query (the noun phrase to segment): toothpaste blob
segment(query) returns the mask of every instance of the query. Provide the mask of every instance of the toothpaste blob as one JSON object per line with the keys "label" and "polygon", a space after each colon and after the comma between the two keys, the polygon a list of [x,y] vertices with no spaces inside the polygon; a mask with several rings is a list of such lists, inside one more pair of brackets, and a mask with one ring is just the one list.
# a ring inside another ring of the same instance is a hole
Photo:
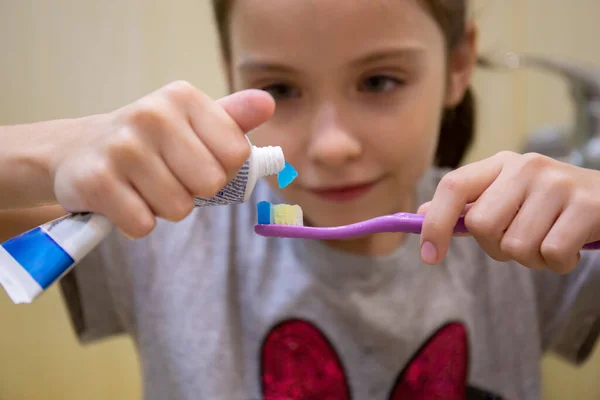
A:
{"label": "toothpaste blob", "polygon": [[[14,303],[30,303],[69,271],[107,236],[114,227],[110,221],[101,215],[90,213],[74,213],[40,226],[13,238],[0,245],[0,283]],[[298,175],[290,164],[286,164],[281,147],[252,147],[251,156],[239,171],[234,179],[215,196],[209,199],[195,198],[196,207],[237,204],[247,201],[260,177],[282,173],[280,178],[286,186]]]}
{"label": "toothpaste blob", "polygon": [[298,176],[298,172],[294,169],[295,168],[286,161],[284,168],[278,174],[278,184],[281,189],[286,187]]}
{"label": "toothpaste blob", "polygon": [[31,302],[53,284],[63,276],[109,234],[114,227],[106,218],[97,214],[86,213],[68,215],[40,226],[13,238],[0,245],[0,283],[15,304]]}

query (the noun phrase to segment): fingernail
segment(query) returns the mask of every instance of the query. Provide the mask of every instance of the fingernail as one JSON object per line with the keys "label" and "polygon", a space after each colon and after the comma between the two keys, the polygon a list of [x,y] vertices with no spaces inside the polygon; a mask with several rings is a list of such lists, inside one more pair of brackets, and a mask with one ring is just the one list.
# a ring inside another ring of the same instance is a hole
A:
{"label": "fingernail", "polygon": [[421,257],[425,263],[431,264],[435,264],[437,261],[438,253],[436,247],[430,242],[425,241],[421,246]]}

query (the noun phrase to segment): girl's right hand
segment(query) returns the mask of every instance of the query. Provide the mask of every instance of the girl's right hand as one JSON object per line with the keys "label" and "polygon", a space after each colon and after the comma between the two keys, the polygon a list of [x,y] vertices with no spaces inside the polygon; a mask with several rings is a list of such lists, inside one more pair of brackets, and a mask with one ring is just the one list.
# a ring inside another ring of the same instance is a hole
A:
{"label": "girl's right hand", "polygon": [[82,119],[85,128],[64,135],[69,140],[53,152],[49,167],[56,198],[61,205],[70,212],[89,211],[105,215],[126,235],[135,238],[145,236],[153,229],[156,217],[178,222],[193,210],[195,196],[207,198],[213,196],[232,179],[248,158],[251,150],[244,134],[268,120],[274,111],[274,101],[266,92],[255,90],[242,91],[215,101],[186,82],[174,82],[131,104],[111,113]]}

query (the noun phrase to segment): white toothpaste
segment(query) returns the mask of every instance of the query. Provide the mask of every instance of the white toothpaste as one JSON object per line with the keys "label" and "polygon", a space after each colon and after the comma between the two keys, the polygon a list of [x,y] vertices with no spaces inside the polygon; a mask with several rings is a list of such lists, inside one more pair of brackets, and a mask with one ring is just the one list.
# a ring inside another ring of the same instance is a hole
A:
{"label": "white toothpaste", "polygon": [[[14,303],[30,303],[63,276],[109,235],[115,226],[105,217],[94,213],[70,214],[40,226],[13,238],[0,245],[0,284]],[[195,198],[196,207],[238,204],[246,201],[252,193],[259,178],[276,174],[283,170],[286,163],[281,147],[252,147],[251,155],[234,179],[229,183],[213,198]]]}

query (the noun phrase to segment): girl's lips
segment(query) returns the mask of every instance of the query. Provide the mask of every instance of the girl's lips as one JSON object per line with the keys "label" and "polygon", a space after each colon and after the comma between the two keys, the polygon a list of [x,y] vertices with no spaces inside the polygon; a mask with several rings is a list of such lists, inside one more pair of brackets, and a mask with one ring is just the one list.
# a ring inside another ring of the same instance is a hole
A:
{"label": "girl's lips", "polygon": [[355,200],[364,195],[376,185],[376,181],[368,182],[368,183],[338,187],[325,188],[313,189],[308,190],[315,195],[325,200],[333,202],[347,202]]}

